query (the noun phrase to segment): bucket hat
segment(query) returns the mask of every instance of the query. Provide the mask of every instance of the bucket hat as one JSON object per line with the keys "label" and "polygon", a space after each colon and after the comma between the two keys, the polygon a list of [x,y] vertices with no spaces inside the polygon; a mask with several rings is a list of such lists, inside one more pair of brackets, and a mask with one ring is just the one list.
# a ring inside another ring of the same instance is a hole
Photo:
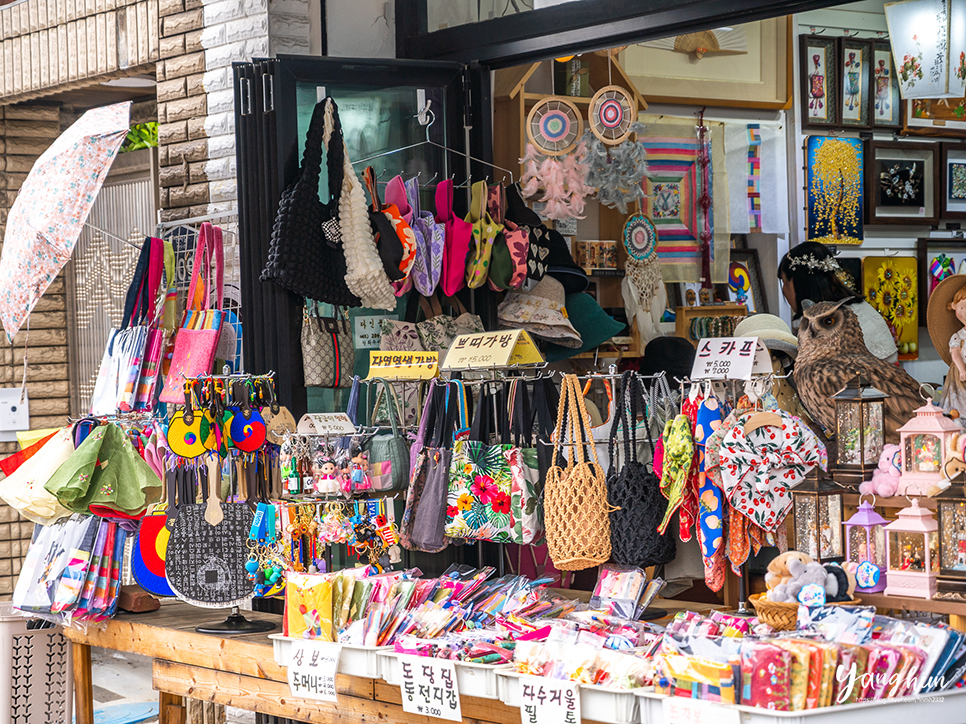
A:
{"label": "bucket hat", "polygon": [[581,337],[568,318],[566,306],[566,297],[563,285],[553,277],[548,275],[528,292],[510,292],[498,308],[498,320],[501,328],[523,328],[540,339],[575,349],[582,345]]}
{"label": "bucket hat", "polygon": [[608,315],[591,295],[583,293],[566,295],[566,308],[569,321],[582,339],[582,345],[576,349],[554,344],[547,344],[544,351],[548,362],[560,361],[581,353],[593,350],[625,329],[625,325]]}
{"label": "bucket hat", "polygon": [[784,352],[794,359],[797,355],[797,338],[793,335],[788,325],[780,318],[774,315],[761,313],[752,315],[746,318],[735,327],[733,337],[757,337],[761,339],[767,349]]}

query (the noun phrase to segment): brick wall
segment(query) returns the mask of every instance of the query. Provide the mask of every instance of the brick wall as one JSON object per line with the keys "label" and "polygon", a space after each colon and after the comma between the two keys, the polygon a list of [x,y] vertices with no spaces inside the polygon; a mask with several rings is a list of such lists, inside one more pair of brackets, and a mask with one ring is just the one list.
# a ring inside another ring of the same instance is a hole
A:
{"label": "brick wall", "polygon": [[158,0],[161,19],[161,60],[157,66],[162,221],[236,211],[237,205],[232,63],[282,53],[309,53],[309,0]]}

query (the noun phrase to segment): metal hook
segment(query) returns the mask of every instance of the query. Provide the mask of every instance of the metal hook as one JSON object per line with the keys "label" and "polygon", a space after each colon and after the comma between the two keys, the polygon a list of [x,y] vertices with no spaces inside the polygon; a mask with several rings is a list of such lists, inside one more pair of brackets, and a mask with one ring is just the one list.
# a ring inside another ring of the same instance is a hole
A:
{"label": "metal hook", "polygon": [[[432,184],[438,176],[440,172],[436,172],[432,178],[424,184],[423,183],[422,187],[425,188]],[[417,179],[419,176],[419,174],[417,174]]]}

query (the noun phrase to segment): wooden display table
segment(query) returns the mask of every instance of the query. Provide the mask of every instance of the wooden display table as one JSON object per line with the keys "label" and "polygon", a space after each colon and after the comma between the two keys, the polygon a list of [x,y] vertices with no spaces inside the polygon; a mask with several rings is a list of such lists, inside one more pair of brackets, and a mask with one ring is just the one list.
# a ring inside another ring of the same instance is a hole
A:
{"label": "wooden display table", "polygon": [[[165,600],[158,611],[140,614],[120,613],[101,629],[93,625],[85,632],[66,627],[62,632],[73,644],[76,724],[94,724],[91,672],[91,646],[153,657],[153,687],[160,692],[160,724],[184,724],[187,697],[304,722],[361,722],[377,721],[381,724],[439,724],[442,720],[403,713],[400,688],[379,680],[339,675],[337,682],[339,701],[335,704],[295,698],[290,695],[285,668],[275,664],[272,643],[267,633],[223,637],[197,633],[194,626],[224,619],[229,610],[204,610],[173,600]],[[461,706],[466,724],[520,724],[520,710],[495,701],[462,695]],[[672,613],[686,609],[709,610],[712,606],[660,599],[653,604]],[[281,616],[244,611],[249,620],[272,620],[279,624],[274,633],[281,633]]]}

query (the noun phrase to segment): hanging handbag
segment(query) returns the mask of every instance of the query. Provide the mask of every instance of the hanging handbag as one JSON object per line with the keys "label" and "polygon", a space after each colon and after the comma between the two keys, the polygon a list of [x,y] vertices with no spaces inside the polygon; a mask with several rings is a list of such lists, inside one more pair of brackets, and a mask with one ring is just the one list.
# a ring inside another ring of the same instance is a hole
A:
{"label": "hanging handbag", "polygon": [[[482,540],[504,543],[513,541],[513,527],[511,515],[512,478],[508,456],[513,447],[509,442],[509,425],[504,392],[489,393],[485,384],[477,406],[469,436],[454,443],[448,488],[445,533],[450,538]],[[491,444],[491,435],[498,425],[500,429],[500,443]]]}
{"label": "hanging handbag", "polygon": [[412,211],[412,227],[419,240],[421,236],[421,246],[412,272],[413,284],[417,291],[424,296],[432,296],[440,280],[445,240],[445,225],[436,221],[432,213],[421,210],[419,199],[420,187],[416,178],[411,178],[405,182],[406,195]]}
{"label": "hanging handbag", "polygon": [[449,348],[458,335],[484,332],[484,326],[479,316],[469,313],[461,301],[456,296],[448,300],[461,314],[456,318],[443,314],[442,306],[435,295],[429,298],[421,297],[419,301],[427,320],[415,324],[423,348],[427,351],[436,351],[439,355],[439,365],[443,364]]}
{"label": "hanging handbag", "polygon": [[[397,412],[394,404],[387,404],[391,433],[378,433],[370,438],[363,446],[363,450],[368,454],[369,474],[372,484],[372,489],[379,492],[402,490],[409,481],[409,447],[405,437],[399,428]],[[383,387],[388,393],[390,389],[389,384],[385,379],[377,378],[374,383]]]}
{"label": "hanging handbag", "polygon": [[465,220],[472,225],[472,243],[465,270],[466,274],[466,286],[472,289],[481,287],[487,279],[492,252],[494,242],[503,227],[492,219],[486,208],[487,194],[487,189],[485,181],[480,181],[472,185],[471,202],[471,209]]}
{"label": "hanging handbag", "polygon": [[145,323],[148,318],[149,298],[158,291],[150,285],[149,270],[152,260],[152,249],[156,255],[159,250],[148,237],[142,245],[133,277],[126,296],[122,326],[111,330],[96,380],[91,403],[91,415],[112,415],[119,411],[128,412],[133,410],[150,331]]}
{"label": "hanging handbag", "polygon": [[537,450],[532,444],[533,418],[530,412],[531,407],[525,382],[516,380],[511,383],[510,399],[512,408],[509,414],[511,421],[510,433],[513,446],[506,453],[511,475],[511,506],[512,542],[518,544],[532,544],[543,537],[543,506],[542,502],[543,484],[539,469]]}
{"label": "hanging handbag", "polygon": [[[637,420],[639,405],[644,399],[644,389],[636,373],[628,371],[623,374],[616,407],[617,412],[612,423],[609,450],[610,467],[607,477],[609,501],[613,509],[610,515],[612,557],[616,563],[644,568],[671,562],[676,556],[676,544],[674,535],[658,533],[658,528],[664,516],[668,503],[661,493],[659,479],[647,463],[638,459],[637,442]],[[623,464],[618,464],[614,449],[619,433],[623,438]],[[648,430],[648,440],[653,460],[653,441]]]}
{"label": "hanging handbag", "polygon": [[347,388],[351,385],[355,359],[351,326],[348,320],[346,310],[336,306],[334,316],[323,316],[318,313],[318,305],[306,300],[303,316],[301,335],[301,347],[303,359],[304,381],[306,387]]}
{"label": "hanging handbag", "polygon": [[505,218],[506,199],[503,186],[500,184],[489,188],[488,209],[493,221],[503,226],[502,230],[494,241],[488,279],[489,288],[494,291],[516,290],[522,287],[527,277],[527,262],[529,247],[529,236],[527,230],[518,226]]}
{"label": "hanging handbag", "polygon": [[466,268],[472,241],[472,224],[456,216],[453,211],[453,179],[446,179],[438,184],[435,198],[437,212],[436,221],[444,226],[444,246],[440,284],[444,295],[451,297],[461,290],[465,285]]}
{"label": "hanging handbag", "polygon": [[[371,201],[369,216],[373,236],[385,271],[390,280],[395,283],[407,280],[415,259],[416,244],[414,235],[411,229],[401,216],[398,207],[392,204],[383,204],[378,193],[373,167],[367,167],[364,172],[364,179]],[[394,284],[398,296],[406,290],[400,292],[401,286]]]}
{"label": "hanging handbag", "polygon": [[147,318],[153,321],[149,329],[143,357],[143,362],[134,403],[134,411],[153,411],[158,393],[157,383],[161,368],[162,356],[164,351],[166,334],[163,324],[163,315],[165,310],[166,292],[161,286],[163,274],[174,275],[173,263],[170,270],[166,272],[165,256],[166,252],[164,241],[158,238],[150,238],[144,243],[150,243],[152,247],[149,265],[149,289]]}
{"label": "hanging handbag", "polygon": [[[333,99],[327,98],[315,105],[306,136],[302,160],[296,179],[282,194],[272,230],[268,259],[260,277],[263,282],[272,281],[300,296],[326,303],[348,306],[360,306],[360,299],[350,291],[346,283],[347,263],[342,244],[342,232],[338,213],[344,178],[344,144],[337,106]],[[323,147],[325,148],[328,179],[329,201],[324,204],[319,197],[320,178]]]}
{"label": "hanging handbag", "polygon": [[465,401],[458,399],[463,395],[461,383],[434,380],[431,386],[425,415],[428,429],[432,431],[426,441],[426,446],[418,453],[407,495],[405,510],[400,527],[400,541],[402,546],[408,549],[434,553],[441,551],[449,544],[449,539],[444,535],[450,463],[452,458],[453,433],[456,427],[465,424]]}
{"label": "hanging handbag", "polygon": [[552,378],[543,378],[534,382],[533,403],[533,412],[536,431],[535,446],[540,480],[545,482],[550,469],[556,464],[565,465],[566,461],[562,459],[559,463],[555,463],[554,450],[555,411],[559,409],[560,399],[557,388]]}
{"label": "hanging handbag", "polygon": [[[183,382],[211,372],[220,335],[220,327],[222,322],[224,257],[221,229],[206,222],[201,227],[196,248],[191,280],[181,326],[175,339],[172,362],[160,398],[165,403],[179,404],[183,399]],[[215,307],[211,306],[212,285],[216,293]],[[213,282],[209,277],[213,260],[215,268]]]}
{"label": "hanging handbag", "polygon": [[[565,467],[556,464],[551,467],[547,476],[544,495],[546,539],[550,557],[559,570],[580,570],[603,564],[610,558],[611,550],[609,511],[604,473],[598,462],[590,430],[589,419],[576,375],[566,375],[563,379],[555,433],[554,457],[556,461],[565,443],[567,422],[570,426],[572,447]],[[585,460],[585,448],[590,445],[591,461]]]}

